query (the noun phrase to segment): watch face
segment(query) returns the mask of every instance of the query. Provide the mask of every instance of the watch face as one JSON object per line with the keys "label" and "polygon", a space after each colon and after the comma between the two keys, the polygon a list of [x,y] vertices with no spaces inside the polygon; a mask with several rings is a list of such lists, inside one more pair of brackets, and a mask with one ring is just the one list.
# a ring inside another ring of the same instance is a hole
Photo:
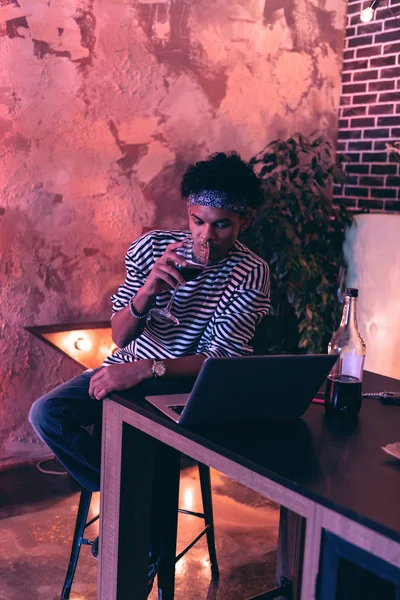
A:
{"label": "watch face", "polygon": [[164,375],[166,371],[166,368],[164,363],[162,362],[156,362],[154,365],[154,372],[157,377],[160,377]]}

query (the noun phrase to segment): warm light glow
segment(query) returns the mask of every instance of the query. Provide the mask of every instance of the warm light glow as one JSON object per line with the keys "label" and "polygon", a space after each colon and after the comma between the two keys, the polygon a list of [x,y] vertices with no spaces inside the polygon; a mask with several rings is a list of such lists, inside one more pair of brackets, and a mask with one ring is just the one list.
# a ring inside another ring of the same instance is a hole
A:
{"label": "warm light glow", "polygon": [[70,331],[62,334],[63,345],[67,348],[68,353],[74,357],[78,357],[80,352],[88,352],[85,348],[85,341],[89,341],[90,346],[92,346],[89,335],[85,332],[77,331]]}
{"label": "warm light glow", "polygon": [[374,11],[370,6],[362,11],[360,15],[360,19],[361,21],[366,23],[371,21],[373,19],[374,15]]}
{"label": "warm light glow", "polygon": [[92,343],[90,339],[82,337],[80,337],[75,340],[74,345],[77,350],[79,350],[87,352],[91,350],[92,348]]}
{"label": "warm light glow", "polygon": [[104,357],[106,357],[112,354],[115,354],[119,349],[115,344],[115,343],[111,341],[111,343],[104,344],[100,344],[97,348],[97,350],[100,355],[104,355]]}
{"label": "warm light glow", "polygon": [[[95,492],[97,493],[93,493],[90,506],[89,515],[89,520],[90,520],[98,515],[100,511],[100,492]],[[87,536],[91,539],[99,534],[99,521],[92,524],[90,531],[90,536]]]}
{"label": "warm light glow", "polygon": [[186,557],[184,556],[176,563],[175,570],[176,575],[182,575],[186,570],[187,572],[187,564]]}
{"label": "warm light glow", "polygon": [[189,487],[184,491],[183,498],[183,504],[184,504],[183,508],[187,510],[193,510],[194,500],[193,488]]}
{"label": "warm light glow", "polygon": [[56,332],[47,332],[41,333],[41,336],[55,346],[62,352],[69,356],[87,368],[96,368],[100,366],[106,357],[114,353],[117,349],[115,344],[112,339],[111,331],[111,327],[87,329],[76,329],[63,332],[60,325],[60,331]]}

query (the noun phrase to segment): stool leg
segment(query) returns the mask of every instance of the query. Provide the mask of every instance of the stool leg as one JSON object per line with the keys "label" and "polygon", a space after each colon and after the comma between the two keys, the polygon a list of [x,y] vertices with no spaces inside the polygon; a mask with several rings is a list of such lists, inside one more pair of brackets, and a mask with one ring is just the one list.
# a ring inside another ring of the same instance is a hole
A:
{"label": "stool leg", "polygon": [[68,568],[61,596],[61,600],[67,600],[70,596],[71,588],[80,552],[81,542],[84,532],[91,500],[93,493],[85,489],[82,489],[80,497],[76,521],[74,534]]}
{"label": "stool leg", "polygon": [[202,463],[198,463],[201,490],[205,523],[208,528],[206,532],[207,541],[211,566],[212,578],[219,578],[219,572],[216,553],[215,544],[214,526],[212,502],[212,495],[210,473],[210,468]]}

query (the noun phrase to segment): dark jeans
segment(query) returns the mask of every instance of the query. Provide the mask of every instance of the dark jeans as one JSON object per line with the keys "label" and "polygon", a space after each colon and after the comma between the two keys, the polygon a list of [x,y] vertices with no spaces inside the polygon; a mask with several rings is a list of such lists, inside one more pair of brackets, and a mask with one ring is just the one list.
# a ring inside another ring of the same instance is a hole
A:
{"label": "dark jeans", "polygon": [[[35,401],[30,410],[29,420],[37,434],[46,444],[69,472],[78,482],[81,486],[91,491],[98,491],[100,486],[101,430],[102,406],[103,402],[91,398],[88,393],[90,379],[99,369],[87,371],[71,379]],[[143,401],[145,395],[166,394],[189,392],[194,384],[194,378],[171,380],[149,380],[129,390],[129,398],[139,402]],[[95,424],[93,434],[86,429]]]}
{"label": "dark jeans", "polygon": [[[103,402],[91,398],[88,394],[90,379],[98,369],[87,371],[71,379],[35,401],[30,410],[29,420],[37,434],[46,444],[69,472],[78,482],[81,486],[93,492],[100,489],[101,428],[102,408]],[[153,535],[152,546],[149,552],[149,568],[148,573],[149,581],[153,579],[155,574],[155,568],[154,563],[158,562],[160,553],[158,549],[157,536]],[[129,394],[136,400],[143,400],[142,386],[138,386]],[[94,424],[93,432],[89,432],[87,428]]]}
{"label": "dark jeans", "polygon": [[[51,450],[77,482],[83,487],[91,491],[98,491],[100,487],[101,426],[102,410],[102,401],[92,399],[88,393],[90,379],[97,370],[91,370],[75,377],[46,394],[34,402],[30,410],[29,419],[35,431]],[[97,423],[92,435],[86,428]]]}
{"label": "dark jeans", "polygon": [[[35,431],[80,485],[92,492],[100,490],[101,428],[102,408],[103,402],[91,398],[88,393],[91,378],[99,369],[87,371],[71,379],[35,401],[30,410],[29,419]],[[190,391],[193,384],[193,378],[184,380],[146,381],[129,391],[129,398],[139,402],[143,401],[145,395],[186,392]],[[157,562],[161,553],[157,532],[152,533],[152,549],[149,553],[149,562]],[[154,565],[149,565],[149,580],[154,574]],[[156,494],[162,494],[162,490],[157,490],[157,476],[155,476]],[[87,428],[94,424],[93,432],[89,432]]]}
{"label": "dark jeans", "polygon": [[[94,400],[88,395],[90,379],[99,369],[86,371],[54,389],[34,402],[29,414],[29,419],[35,431],[79,484],[94,493],[100,489],[101,427],[101,420],[103,409],[103,400]],[[145,395],[178,393],[191,391],[194,379],[185,380],[147,381],[129,391],[129,398],[141,402]],[[151,547],[149,554],[149,580],[154,579],[155,568],[153,563],[157,563],[162,552],[157,533],[153,531]],[[92,433],[87,430],[90,425],[95,425]],[[162,494],[162,490],[158,490],[156,485],[156,494]]]}

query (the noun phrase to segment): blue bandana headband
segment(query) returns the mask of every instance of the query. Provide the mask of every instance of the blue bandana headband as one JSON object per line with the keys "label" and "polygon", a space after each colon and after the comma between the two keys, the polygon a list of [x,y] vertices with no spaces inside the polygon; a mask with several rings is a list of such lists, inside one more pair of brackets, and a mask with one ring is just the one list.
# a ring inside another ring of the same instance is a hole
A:
{"label": "blue bandana headband", "polygon": [[227,193],[213,190],[205,190],[200,192],[191,194],[189,195],[188,204],[193,205],[209,206],[242,213],[246,213],[248,209],[247,202],[243,200],[229,198]]}

